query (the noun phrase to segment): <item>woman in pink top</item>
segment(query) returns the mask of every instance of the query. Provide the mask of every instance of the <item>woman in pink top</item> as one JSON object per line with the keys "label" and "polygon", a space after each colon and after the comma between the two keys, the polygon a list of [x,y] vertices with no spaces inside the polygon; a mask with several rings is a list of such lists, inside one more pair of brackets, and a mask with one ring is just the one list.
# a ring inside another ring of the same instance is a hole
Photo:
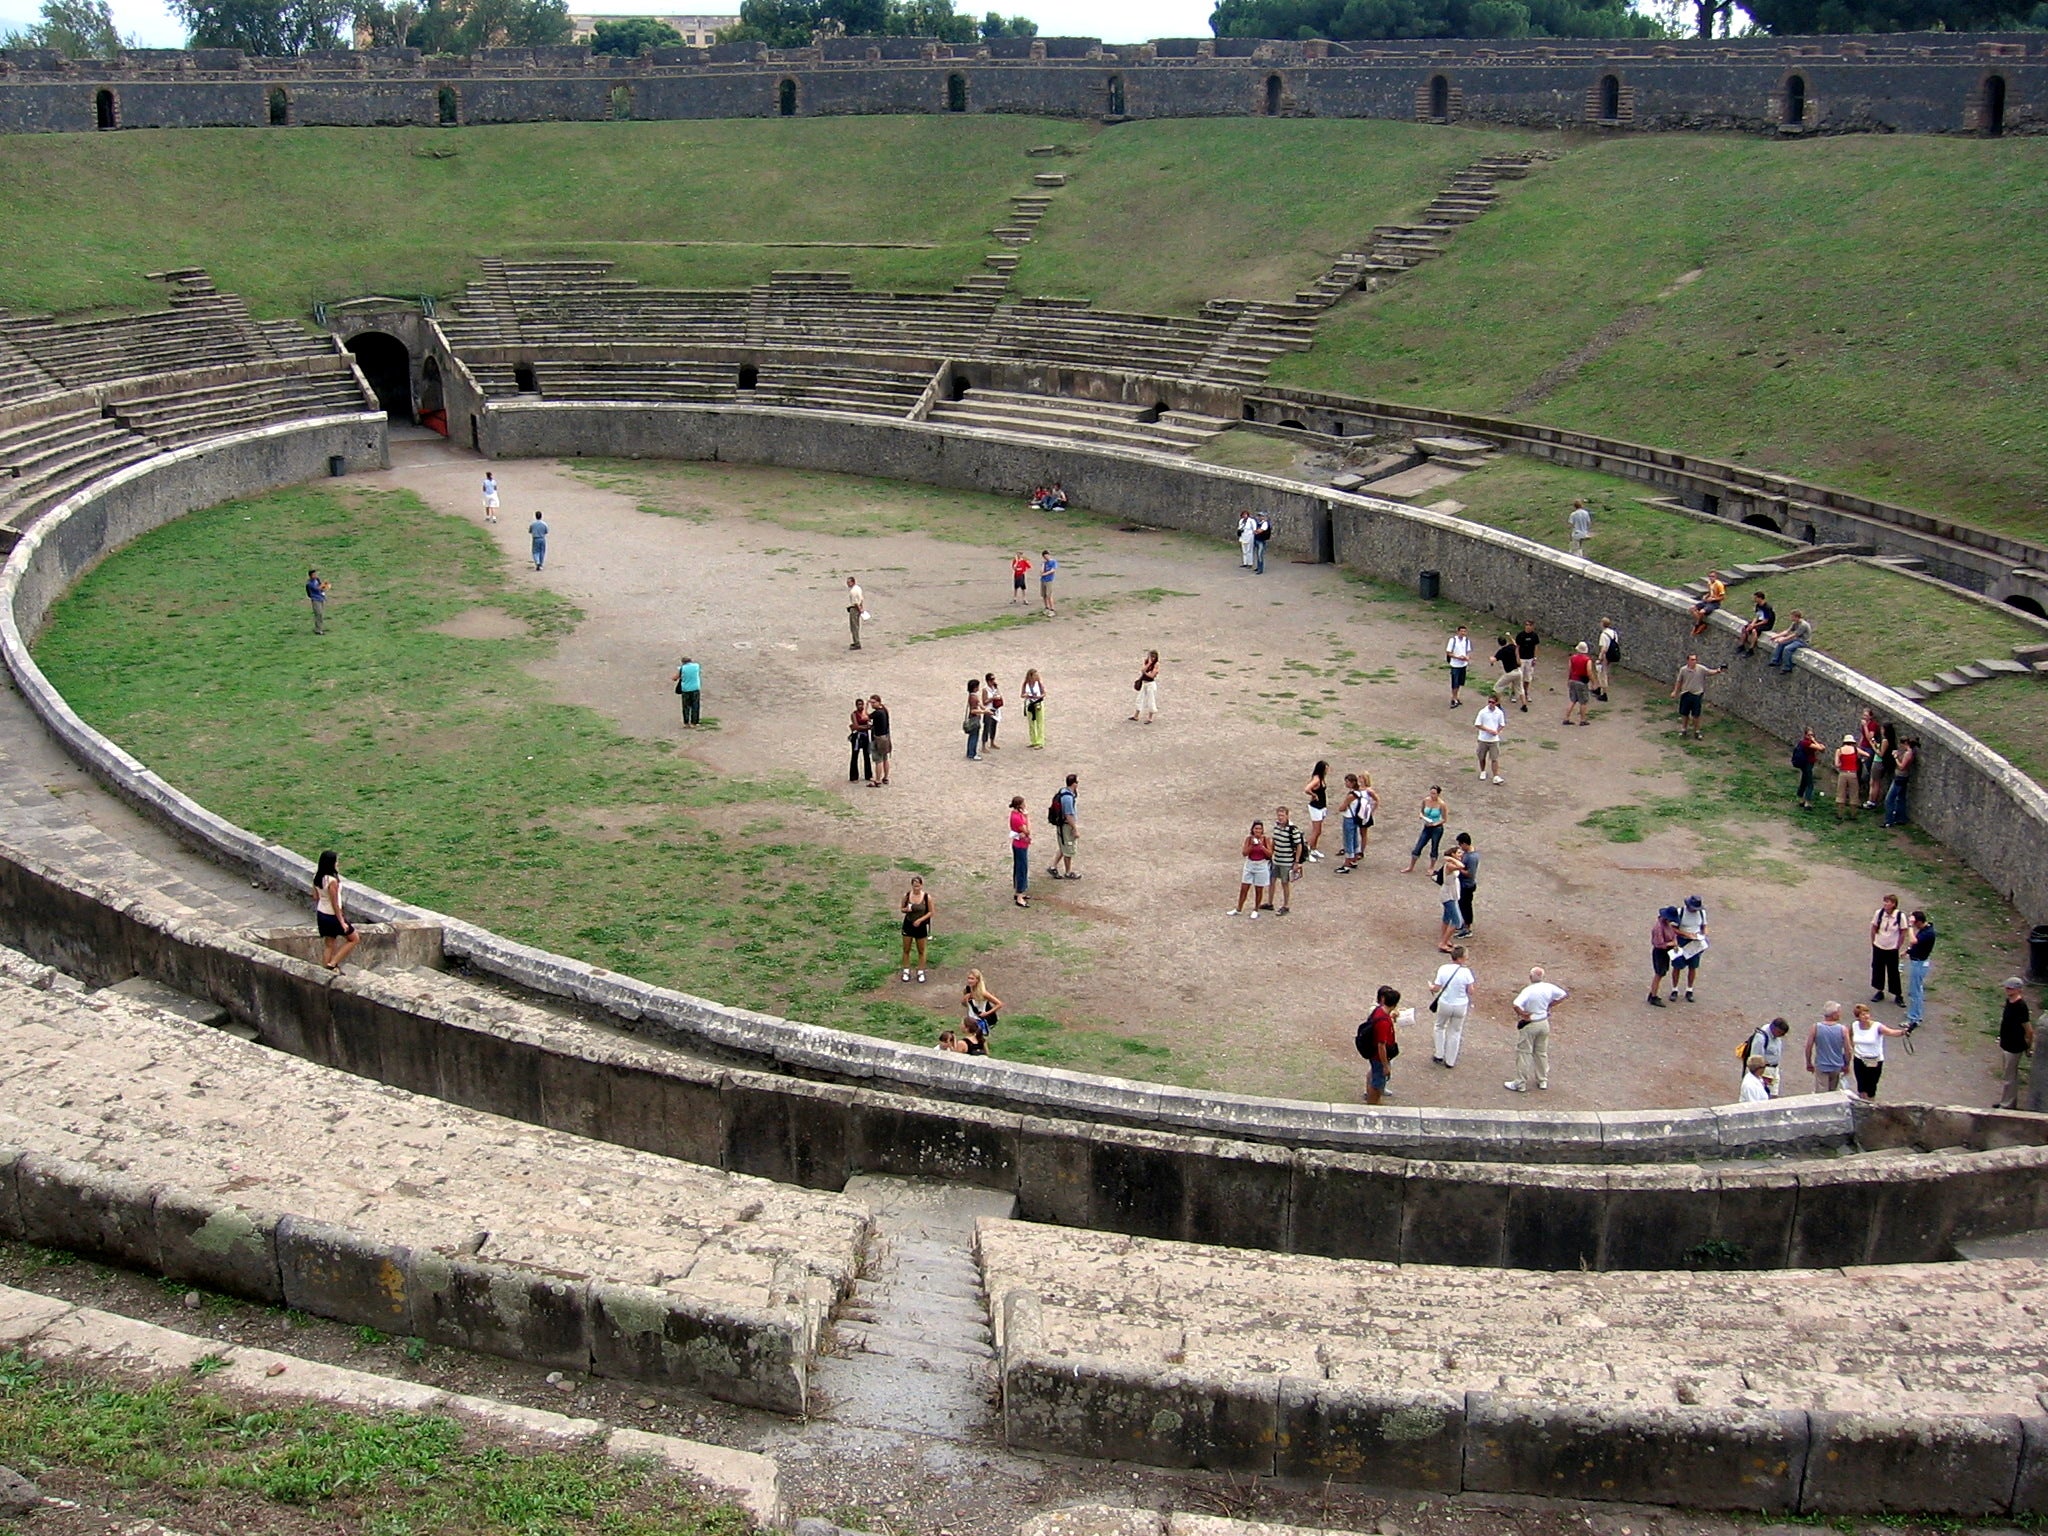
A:
{"label": "woman in pink top", "polygon": [[1031,841],[1030,827],[1023,796],[1017,795],[1010,801],[1009,822],[1013,869],[1014,904],[1021,908],[1028,907],[1029,848]]}

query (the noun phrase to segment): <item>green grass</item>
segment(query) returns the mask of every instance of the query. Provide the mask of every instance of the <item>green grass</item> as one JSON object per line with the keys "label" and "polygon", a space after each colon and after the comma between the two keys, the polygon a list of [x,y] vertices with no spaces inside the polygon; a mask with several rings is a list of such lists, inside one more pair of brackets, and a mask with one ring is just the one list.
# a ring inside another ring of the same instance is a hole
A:
{"label": "green grass", "polygon": [[1214,296],[1289,299],[1342,251],[1356,250],[1374,225],[1418,214],[1454,171],[1484,154],[1525,146],[1532,135],[1470,128],[1416,132],[1413,125],[1382,121],[1184,119],[1125,124],[1087,139],[1085,154],[1060,162],[1071,181],[1053,200],[1037,239],[1023,250],[1015,281],[1019,293],[1088,296],[1105,307],[1148,312],[1194,312]]}
{"label": "green grass", "polygon": [[[1993,605],[1951,594],[1929,583],[1859,562],[1846,561],[1792,571],[1756,584],[1768,591],[1782,621],[1795,608],[1815,623],[1814,647],[1885,683],[1899,685],[1978,659],[2009,657],[2012,645],[2048,639],[2048,633]],[[1746,588],[1730,590],[1729,610],[1747,610]]]}
{"label": "green grass", "polygon": [[1587,557],[1640,579],[1674,587],[1700,577],[1707,568],[1767,560],[1785,548],[1733,525],[1717,524],[1640,504],[1646,490],[1637,482],[1559,466],[1522,455],[1506,455],[1448,487],[1446,495],[1464,505],[1458,516],[1561,550],[1569,547],[1568,516],[1574,497],[1584,497],[1594,515],[1594,536],[1587,548]]}
{"label": "green grass", "polygon": [[739,1536],[750,1527],[734,1506],[712,1504],[644,1467],[613,1462],[597,1451],[521,1453],[467,1444],[461,1427],[444,1417],[363,1416],[315,1407],[247,1411],[200,1388],[166,1383],[136,1389],[69,1372],[45,1371],[12,1350],[0,1358],[0,1461],[37,1477],[56,1470],[97,1475],[142,1505],[162,1498],[180,1506],[179,1522],[199,1528],[247,1524],[249,1498],[326,1517],[340,1528],[397,1536]]}
{"label": "green grass", "polygon": [[1324,326],[1315,351],[1281,360],[1275,378],[1295,385],[1497,412],[1625,314],[1642,322],[1518,416],[1788,472],[2038,539],[2048,533],[2048,415],[2039,408],[2048,375],[2037,347],[2036,297],[2048,286],[2048,141],[1850,135],[1794,142],[1721,135],[1660,134],[1585,142],[1508,191],[1499,209],[1459,233],[1453,251],[1375,298],[1348,300]]}
{"label": "green grass", "polygon": [[1286,477],[1293,476],[1303,451],[1298,445],[1282,439],[1255,432],[1232,430],[1223,432],[1202,445],[1192,456],[1197,462]]}
{"label": "green grass", "polygon": [[[312,301],[369,293],[456,294],[482,255],[604,258],[644,281],[707,287],[743,286],[778,268],[849,269],[862,286],[942,290],[980,267],[1009,195],[1026,190],[1032,165],[1023,152],[1049,130],[1035,119],[989,115],[962,120],[915,116],[679,122],[501,125],[454,130],[325,128],[16,136],[0,169],[0,305],[26,311],[162,305],[161,292],[141,279],[144,271],[197,263],[266,316],[305,315]],[[676,241],[916,241],[935,250],[872,250],[670,245]]]}
{"label": "green grass", "polygon": [[[429,512],[411,494],[310,488],[224,505],[180,519],[104,562],[59,607],[36,652],[44,668],[86,718],[223,815],[307,854],[338,848],[346,874],[421,904],[473,919],[517,939],[736,1005],[902,1041],[931,1043],[936,1015],[886,995],[897,950],[894,901],[903,867],[810,837],[775,812],[789,803],[838,811],[838,803],[798,778],[721,778],[673,751],[672,743],[628,738],[591,710],[557,704],[526,671],[580,615],[548,593],[512,588],[486,534],[462,518]],[[1032,1059],[1090,1070],[1120,1066],[1134,1050],[1118,1030],[1052,1019],[1007,1026],[998,1051],[1029,1043]],[[485,642],[438,633],[433,627],[480,603],[523,619],[527,638]],[[337,589],[328,636],[313,637],[298,593],[306,565],[317,564]],[[995,946],[992,935],[960,933],[939,941],[941,955]],[[959,498],[963,522],[978,523],[992,498]],[[1170,1060],[1154,1075],[1200,1077],[1199,1062]],[[802,923],[771,920],[775,912],[803,912]]]}
{"label": "green grass", "polygon": [[1932,698],[1928,706],[2001,754],[2041,784],[2048,784],[2048,679],[2015,676],[1995,679]]}

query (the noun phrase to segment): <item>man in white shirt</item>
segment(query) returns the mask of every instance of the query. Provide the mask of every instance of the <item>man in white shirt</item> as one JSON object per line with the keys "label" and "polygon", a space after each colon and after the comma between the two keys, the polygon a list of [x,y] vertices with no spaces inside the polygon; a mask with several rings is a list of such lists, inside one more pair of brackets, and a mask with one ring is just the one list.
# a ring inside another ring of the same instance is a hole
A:
{"label": "man in white shirt", "polygon": [[1592,517],[1584,498],[1575,499],[1569,518],[1570,553],[1576,556],[1583,555],[1585,545],[1592,531]]}
{"label": "man in white shirt", "polygon": [[1764,1059],[1760,1056],[1753,1055],[1748,1060],[1740,1088],[1738,1103],[1769,1102],[1772,1095],[1767,1084],[1765,1075],[1766,1069]]}
{"label": "man in white shirt", "polygon": [[1603,703],[1608,702],[1610,667],[1619,647],[1619,634],[1612,618],[1603,616],[1594,651],[1594,695]]}
{"label": "man in white shirt", "polygon": [[1506,725],[1505,714],[1496,698],[1488,700],[1475,718],[1475,728],[1477,735],[1477,754],[1479,775],[1483,780],[1490,775],[1494,784],[1502,784],[1504,780],[1499,773],[1499,752],[1501,737]]}
{"label": "man in white shirt", "polygon": [[1517,1078],[1503,1084],[1509,1091],[1526,1092],[1532,1079],[1538,1090],[1547,1089],[1548,1049],[1551,1009],[1569,996],[1566,990],[1546,981],[1544,968],[1537,966],[1529,971],[1529,983],[1515,998],[1512,1005],[1517,1024]]}
{"label": "man in white shirt", "polygon": [[854,576],[847,576],[846,583],[847,612],[851,641],[849,649],[862,650],[861,635],[861,625],[864,607],[864,593]]}
{"label": "man in white shirt", "polygon": [[[1746,1047],[1745,1073],[1753,1072],[1758,1061],[1764,1063],[1761,1077],[1765,1090],[1764,1097],[1776,1097],[1780,1091],[1783,1050],[1789,1031],[1789,1023],[1784,1017],[1776,1017],[1753,1033]],[[1747,1087],[1745,1083],[1745,1100],[1747,1096]]]}
{"label": "man in white shirt", "polygon": [[1453,635],[1447,639],[1445,654],[1450,673],[1450,709],[1461,708],[1461,693],[1466,679],[1474,644],[1466,626],[1459,625]]}
{"label": "man in white shirt", "polygon": [[1463,1029],[1468,1016],[1472,989],[1476,984],[1475,975],[1466,963],[1467,949],[1462,943],[1452,946],[1449,958],[1438,970],[1433,981],[1433,1011],[1434,1059],[1449,1069],[1455,1067],[1461,1046]]}

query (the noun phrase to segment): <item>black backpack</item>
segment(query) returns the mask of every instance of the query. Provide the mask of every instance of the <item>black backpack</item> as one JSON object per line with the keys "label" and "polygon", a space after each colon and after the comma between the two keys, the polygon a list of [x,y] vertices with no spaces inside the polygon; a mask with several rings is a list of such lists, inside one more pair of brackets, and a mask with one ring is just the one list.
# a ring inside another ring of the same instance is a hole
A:
{"label": "black backpack", "polygon": [[1046,813],[1046,819],[1048,824],[1056,828],[1064,825],[1066,818],[1062,803],[1064,790],[1055,793]]}
{"label": "black backpack", "polygon": [[1621,659],[1621,648],[1618,631],[1609,641],[1606,651],[1605,661],[1610,665],[1617,664]]}
{"label": "black backpack", "polygon": [[[1360,1056],[1368,1060],[1372,1059],[1374,1042],[1371,1018],[1369,1017],[1358,1026],[1354,1041],[1355,1049]],[[1387,1058],[1390,1063],[1400,1054],[1398,1039],[1390,1039],[1387,1048]]]}

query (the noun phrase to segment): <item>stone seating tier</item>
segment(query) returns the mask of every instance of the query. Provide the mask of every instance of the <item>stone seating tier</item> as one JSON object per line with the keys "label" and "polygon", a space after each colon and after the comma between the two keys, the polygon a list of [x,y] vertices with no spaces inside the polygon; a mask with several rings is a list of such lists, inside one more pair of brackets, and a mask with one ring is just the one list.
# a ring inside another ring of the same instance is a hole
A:
{"label": "stone seating tier", "polygon": [[1142,406],[973,388],[959,401],[935,402],[928,418],[936,422],[1172,453],[1190,452],[1231,424],[1223,419],[1178,412],[1155,414]]}
{"label": "stone seating tier", "polygon": [[103,417],[96,409],[66,410],[0,432],[0,546],[11,547],[15,536],[45,509],[102,474],[149,457],[158,450],[155,442]]}
{"label": "stone seating tier", "polygon": [[257,381],[240,381],[127,399],[112,405],[117,421],[167,447],[177,447],[225,432],[310,417],[369,409],[352,375],[338,372],[329,374],[292,375]]}

